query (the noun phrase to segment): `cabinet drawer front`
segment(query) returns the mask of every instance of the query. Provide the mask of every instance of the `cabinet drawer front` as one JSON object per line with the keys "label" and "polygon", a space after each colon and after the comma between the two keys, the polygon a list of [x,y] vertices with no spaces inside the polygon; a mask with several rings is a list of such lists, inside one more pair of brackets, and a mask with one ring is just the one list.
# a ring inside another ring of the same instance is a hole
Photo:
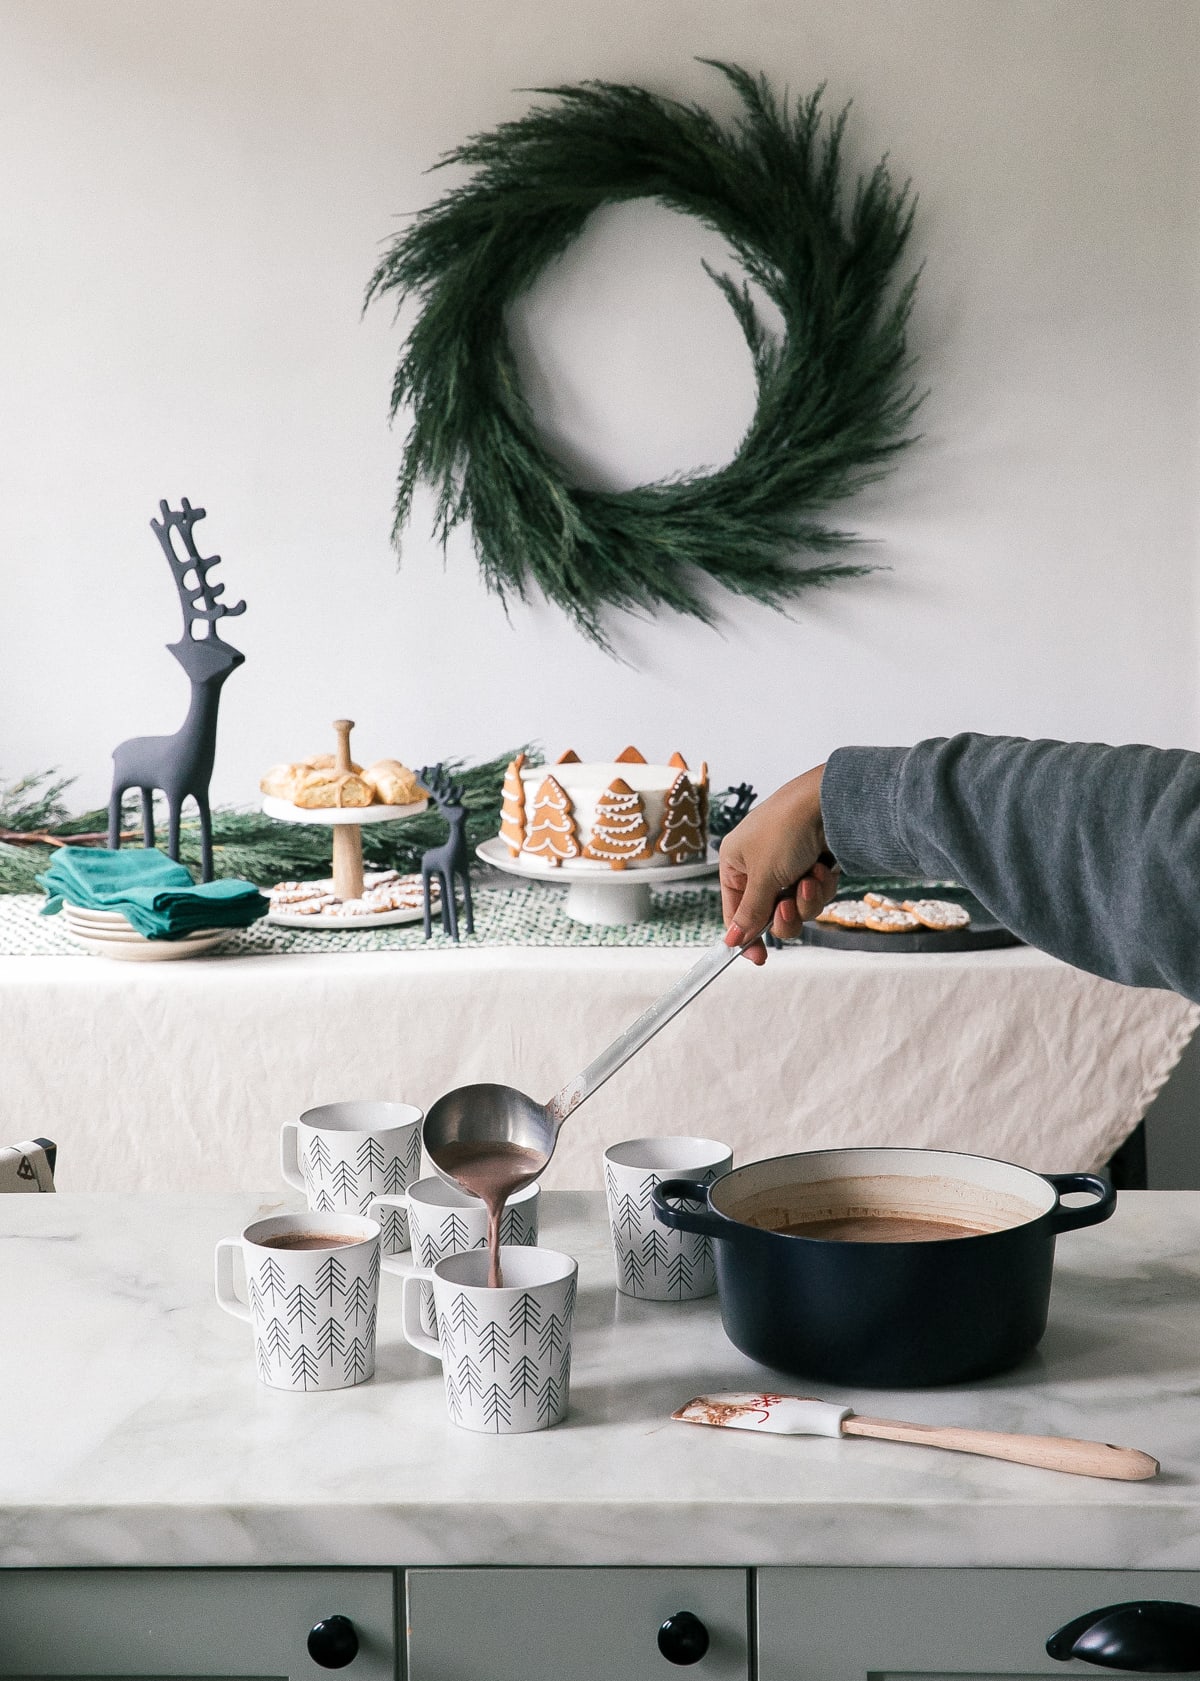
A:
{"label": "cabinet drawer front", "polygon": [[390,1571],[334,1571],[86,1570],[0,1572],[0,1677],[72,1677],[237,1678],[241,1681],[313,1681],[330,1673],[309,1656],[307,1637],[316,1623],[337,1614],[350,1619],[359,1643],[358,1654],[344,1672],[349,1681],[395,1681],[395,1578]]}
{"label": "cabinet drawer front", "polygon": [[[688,1674],[700,1681],[747,1681],[747,1573],[728,1569],[488,1569],[411,1570],[407,1575],[408,1681],[647,1681],[667,1681],[672,1674]],[[663,1656],[656,1639],[661,1625],[683,1611],[700,1620],[710,1640],[706,1654],[695,1663],[678,1667]]]}
{"label": "cabinet drawer front", "polygon": [[1027,1681],[1033,1677],[1113,1674],[1079,1662],[1056,1662],[1045,1651],[1046,1640],[1065,1624],[1087,1612],[1133,1600],[1176,1600],[1200,1606],[1200,1573],[1125,1571],[766,1568],[757,1572],[756,1595],[760,1681],[936,1681]]}

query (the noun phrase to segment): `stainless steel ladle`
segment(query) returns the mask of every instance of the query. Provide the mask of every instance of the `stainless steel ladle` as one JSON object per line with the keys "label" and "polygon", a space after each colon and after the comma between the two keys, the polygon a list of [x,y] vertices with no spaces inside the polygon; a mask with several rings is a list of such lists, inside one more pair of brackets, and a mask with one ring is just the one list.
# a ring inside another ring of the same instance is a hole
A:
{"label": "stainless steel ladle", "polygon": [[440,1177],[453,1184],[458,1182],[439,1165],[439,1153],[452,1144],[512,1144],[551,1158],[561,1125],[669,1021],[742,954],[742,947],[725,945],[723,938],[580,1073],[543,1105],[510,1085],[479,1083],[456,1088],[436,1101],[426,1115],[422,1134],[426,1151]]}

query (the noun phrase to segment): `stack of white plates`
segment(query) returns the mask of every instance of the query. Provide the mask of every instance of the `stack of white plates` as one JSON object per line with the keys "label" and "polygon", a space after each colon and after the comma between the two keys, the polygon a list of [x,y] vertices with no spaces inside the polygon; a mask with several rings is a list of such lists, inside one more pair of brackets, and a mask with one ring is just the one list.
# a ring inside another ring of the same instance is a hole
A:
{"label": "stack of white plates", "polygon": [[67,930],[78,943],[93,954],[115,959],[131,961],[162,961],[193,957],[214,949],[229,936],[229,929],[201,929],[174,940],[150,940],[135,930],[123,913],[77,907],[64,902],[61,913]]}

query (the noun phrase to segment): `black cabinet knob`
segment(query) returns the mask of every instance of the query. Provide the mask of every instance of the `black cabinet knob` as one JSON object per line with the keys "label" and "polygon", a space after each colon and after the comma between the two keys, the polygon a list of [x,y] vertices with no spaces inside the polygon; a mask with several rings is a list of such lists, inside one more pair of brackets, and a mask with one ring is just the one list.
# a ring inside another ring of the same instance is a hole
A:
{"label": "black cabinet knob", "polygon": [[679,1665],[691,1665],[703,1659],[709,1649],[710,1641],[708,1630],[702,1620],[690,1611],[680,1611],[665,1620],[658,1630],[657,1641],[660,1652],[669,1662]]}
{"label": "black cabinet knob", "polygon": [[1200,1669],[1200,1607],[1181,1602],[1161,1601],[1138,1601],[1118,1604],[1090,1611],[1061,1627],[1046,1643],[1047,1654],[1062,1661],[1077,1659],[1110,1669],[1147,1674],[1193,1674]]}
{"label": "black cabinet knob", "polygon": [[348,1666],[359,1653],[359,1639],[353,1624],[345,1615],[335,1614],[317,1622],[310,1630],[307,1639],[307,1648],[310,1656],[317,1665],[329,1669],[338,1669]]}

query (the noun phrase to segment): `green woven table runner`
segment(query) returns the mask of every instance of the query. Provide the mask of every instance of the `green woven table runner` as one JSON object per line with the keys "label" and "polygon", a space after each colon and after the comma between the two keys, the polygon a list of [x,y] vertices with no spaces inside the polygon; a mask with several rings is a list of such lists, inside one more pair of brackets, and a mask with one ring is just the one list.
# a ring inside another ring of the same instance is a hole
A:
{"label": "green woven table runner", "polygon": [[[710,886],[651,889],[653,915],[645,922],[614,926],[583,924],[566,916],[563,907],[567,889],[530,883],[510,889],[480,888],[473,890],[475,935],[466,936],[460,914],[461,947],[443,935],[435,912],[433,938],[426,943],[421,922],[381,928],[333,930],[283,928],[261,920],[247,929],[233,932],[219,950],[219,955],[469,949],[473,947],[654,947],[697,946],[715,942],[723,931],[718,890]],[[41,917],[42,896],[12,895],[0,897],[0,956],[79,956],[83,950],[68,933],[62,916]]]}

